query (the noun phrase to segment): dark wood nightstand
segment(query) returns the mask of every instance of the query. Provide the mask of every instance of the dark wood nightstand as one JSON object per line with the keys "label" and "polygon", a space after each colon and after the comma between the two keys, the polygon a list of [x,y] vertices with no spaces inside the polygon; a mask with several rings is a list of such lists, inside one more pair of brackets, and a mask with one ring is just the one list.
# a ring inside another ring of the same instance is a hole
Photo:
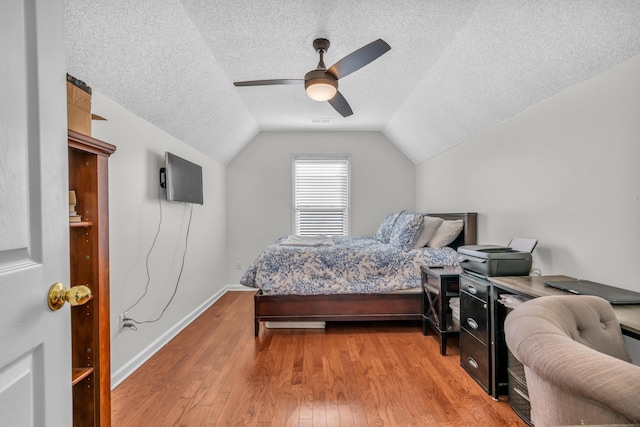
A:
{"label": "dark wood nightstand", "polygon": [[459,296],[459,275],[463,272],[460,267],[447,266],[445,267],[421,267],[422,277],[423,299],[423,334],[427,335],[430,328],[440,337],[440,351],[442,355],[446,355],[446,341],[448,336],[459,336],[459,326],[454,326],[452,319],[452,312],[449,306],[449,302],[450,298]]}

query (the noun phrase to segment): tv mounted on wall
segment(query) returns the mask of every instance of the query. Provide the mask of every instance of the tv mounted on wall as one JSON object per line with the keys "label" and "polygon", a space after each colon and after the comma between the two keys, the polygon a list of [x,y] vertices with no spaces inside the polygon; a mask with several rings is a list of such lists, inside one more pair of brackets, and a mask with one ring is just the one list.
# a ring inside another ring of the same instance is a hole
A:
{"label": "tv mounted on wall", "polygon": [[168,201],[192,203],[197,204],[203,204],[203,192],[202,167],[178,156],[169,152],[165,152],[165,167],[160,168],[160,183],[161,187],[166,189],[166,197]]}

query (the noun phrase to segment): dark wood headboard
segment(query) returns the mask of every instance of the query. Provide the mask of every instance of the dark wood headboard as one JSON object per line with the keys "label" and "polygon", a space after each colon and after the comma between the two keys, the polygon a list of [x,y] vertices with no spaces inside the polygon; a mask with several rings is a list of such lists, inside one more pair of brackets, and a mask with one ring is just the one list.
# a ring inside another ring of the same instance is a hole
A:
{"label": "dark wood headboard", "polygon": [[449,246],[456,249],[460,246],[467,245],[473,245],[477,244],[477,213],[430,213],[427,215],[432,216],[439,217],[446,220],[458,220],[462,219],[464,223],[463,229],[459,236]]}

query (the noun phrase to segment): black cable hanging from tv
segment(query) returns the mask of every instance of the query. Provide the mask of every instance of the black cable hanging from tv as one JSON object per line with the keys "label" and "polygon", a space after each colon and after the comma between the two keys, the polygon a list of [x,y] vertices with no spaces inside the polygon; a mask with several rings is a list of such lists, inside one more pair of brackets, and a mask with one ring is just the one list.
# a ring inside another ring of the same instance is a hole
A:
{"label": "black cable hanging from tv", "polygon": [[136,331],[137,329],[136,325],[156,322],[160,320],[176,295],[184,268],[185,260],[188,247],[188,241],[192,219],[193,208],[193,204],[190,204],[190,208],[189,219],[185,236],[185,246],[182,257],[180,269],[173,292],[169,300],[162,310],[160,314],[156,319],[140,321],[126,315],[126,313],[135,307],[144,297],[147,293],[150,282],[149,259],[151,253],[156,243],[160,230],[162,222],[162,202],[159,197],[160,215],[160,219],[158,224],[158,228],[155,235],[151,246],[146,257],[146,264],[147,281],[144,292],[134,304],[126,310],[124,311],[125,315],[123,319],[123,327]]}

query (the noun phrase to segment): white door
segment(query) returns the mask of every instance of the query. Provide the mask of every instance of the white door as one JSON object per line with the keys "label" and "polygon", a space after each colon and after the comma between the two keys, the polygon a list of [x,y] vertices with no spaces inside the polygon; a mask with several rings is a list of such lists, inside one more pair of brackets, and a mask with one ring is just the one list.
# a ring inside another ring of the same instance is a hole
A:
{"label": "white door", "polygon": [[58,281],[69,284],[69,255],[67,207],[68,188],[67,175],[64,27],[64,0],[1,0],[0,5],[0,426],[70,426],[72,421],[71,384],[70,307],[53,312],[48,309],[46,295],[51,284]]}

